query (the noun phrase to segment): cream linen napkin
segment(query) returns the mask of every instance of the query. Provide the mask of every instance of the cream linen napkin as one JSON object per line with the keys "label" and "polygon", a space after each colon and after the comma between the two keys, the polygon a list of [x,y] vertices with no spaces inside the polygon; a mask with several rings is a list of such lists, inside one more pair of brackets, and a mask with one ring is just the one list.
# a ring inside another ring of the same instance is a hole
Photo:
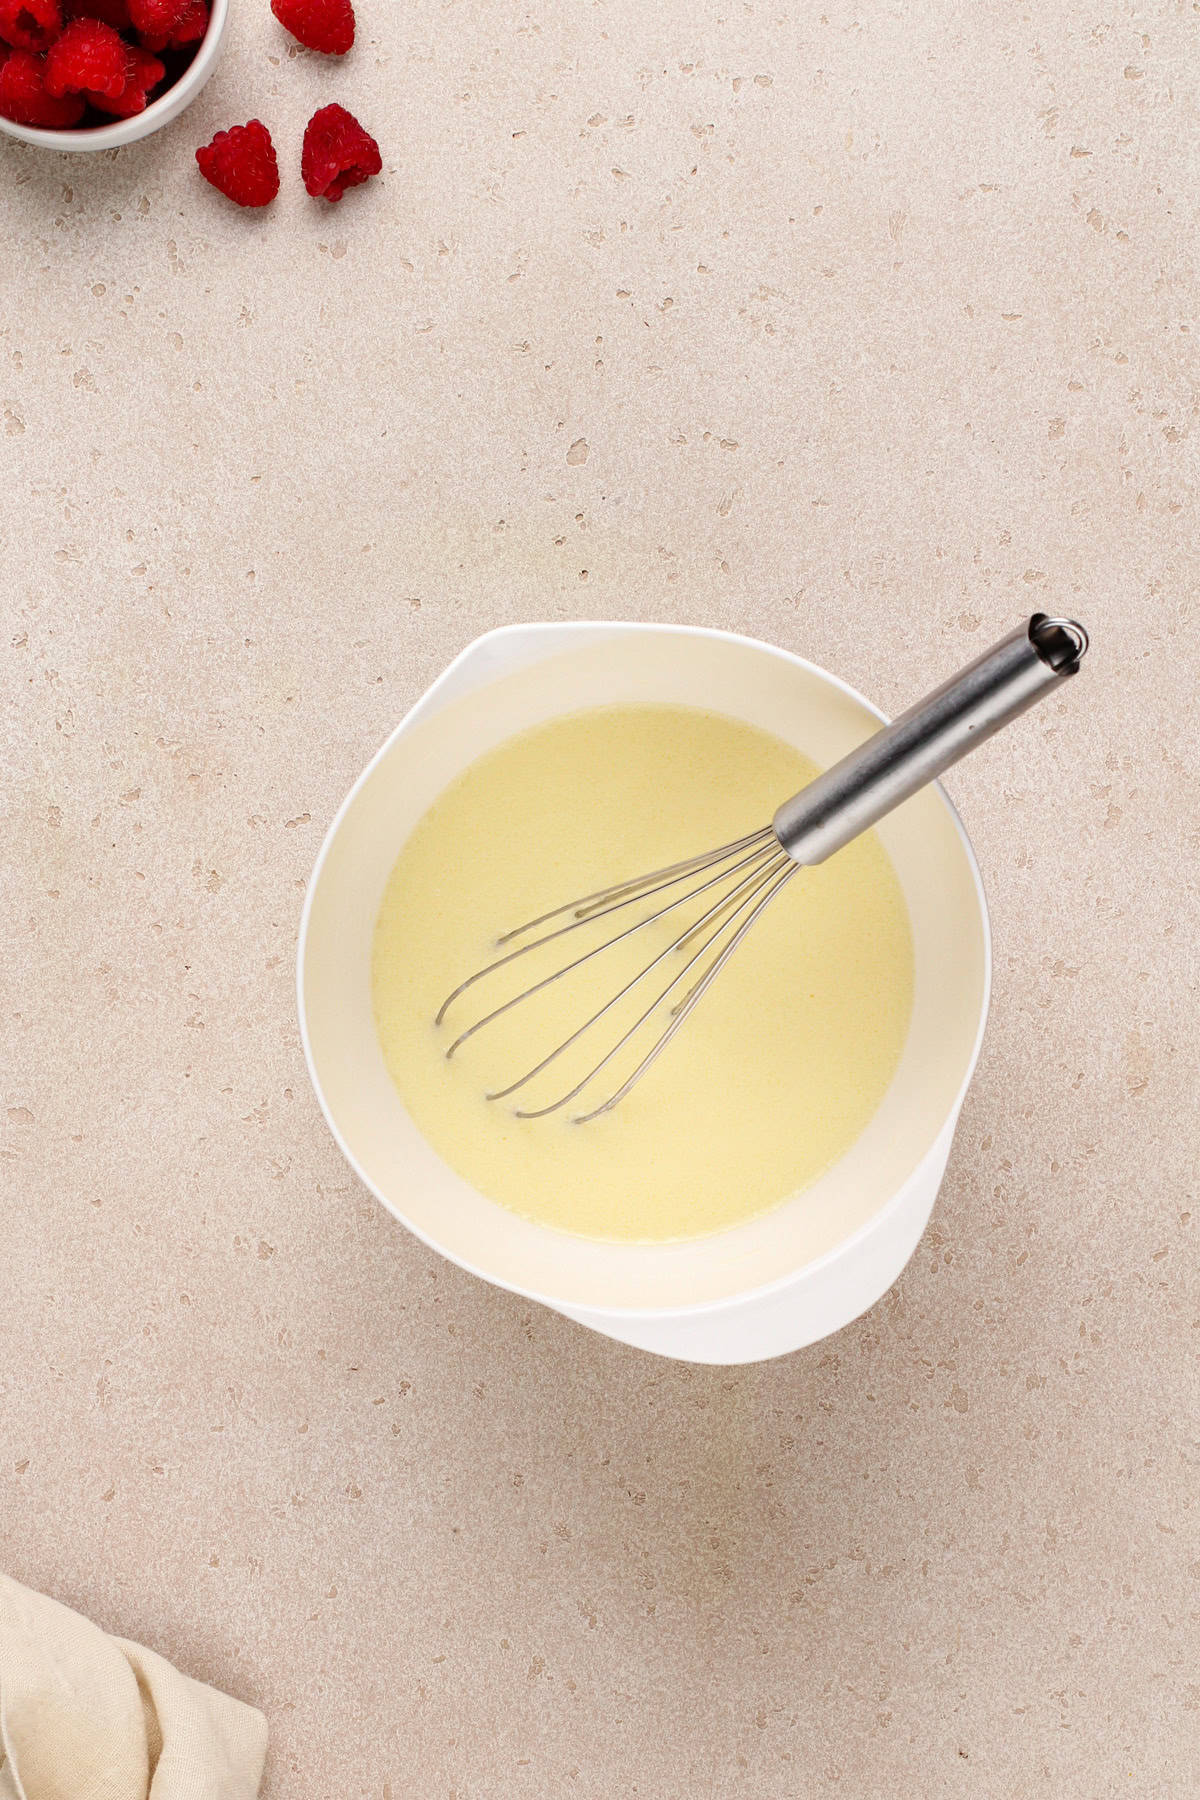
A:
{"label": "cream linen napkin", "polygon": [[176,1671],[162,1656],[107,1634],[80,1615],[0,1573],[0,1800],[254,1800],[259,1788],[267,1742],[267,1723],[260,1712]]}

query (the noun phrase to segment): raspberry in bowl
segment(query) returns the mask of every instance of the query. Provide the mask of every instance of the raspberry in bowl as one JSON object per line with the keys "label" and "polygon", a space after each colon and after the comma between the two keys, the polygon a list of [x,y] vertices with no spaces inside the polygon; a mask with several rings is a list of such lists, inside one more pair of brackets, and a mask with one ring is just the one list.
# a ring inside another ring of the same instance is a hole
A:
{"label": "raspberry in bowl", "polygon": [[198,93],[215,65],[227,21],[229,0],[0,0],[0,131],[29,144],[66,152],[112,149],[148,135],[177,117]]}

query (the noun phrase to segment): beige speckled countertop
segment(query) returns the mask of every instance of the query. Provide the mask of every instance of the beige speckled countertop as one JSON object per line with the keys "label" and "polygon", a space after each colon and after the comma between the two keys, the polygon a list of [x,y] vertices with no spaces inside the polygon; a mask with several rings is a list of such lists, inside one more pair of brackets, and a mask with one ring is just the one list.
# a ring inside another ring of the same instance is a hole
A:
{"label": "beige speckled countertop", "polygon": [[[1196,1393],[1197,746],[1195,184],[1197,18],[1187,6],[748,5],[699,0],[533,7],[361,0],[360,43],[342,67],[289,51],[263,0],[237,0],[224,61],[194,109],[165,134],[111,157],[67,159],[0,145],[4,613],[3,1308],[0,1314],[0,1459],[6,1567],[268,1712],[270,1800],[892,1796],[1182,1796],[1200,1792]],[[812,656],[893,708],[1036,605],[1077,609],[1096,637],[1080,684],[952,776],[993,904],[997,976],[991,1027],[931,1230],[896,1289],[839,1337],[776,1364],[732,1371],[679,1367],[622,1349],[447,1267],[390,1221],[342,1165],[307,1085],[293,1010],[293,952],[304,879],[345,787],[423,686],[480,629],[528,616],[680,619],[746,630]],[[381,138],[386,174],[333,210],[306,199],[295,174],[303,120],[337,96]],[[252,113],[275,130],[286,186],[269,214],[241,216],[197,178],[192,148]]]}

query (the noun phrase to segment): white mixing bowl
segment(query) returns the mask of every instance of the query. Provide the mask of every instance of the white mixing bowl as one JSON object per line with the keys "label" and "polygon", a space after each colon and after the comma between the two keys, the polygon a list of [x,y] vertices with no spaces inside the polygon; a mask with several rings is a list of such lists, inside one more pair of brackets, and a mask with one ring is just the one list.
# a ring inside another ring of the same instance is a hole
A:
{"label": "white mixing bowl", "polygon": [[[441,790],[489,748],[533,724],[592,705],[646,701],[682,703],[724,713],[766,729],[827,767],[876,730],[884,716],[841,681],[797,657],[747,638],[691,628],[617,623],[524,625],[490,633],[469,646],[408,714],[356,783],[328,831],[310,885],[299,935],[298,980],[301,1033],[312,1080],[330,1127],[353,1169],[393,1214],[429,1245],[478,1276],[539,1301],[613,1338],[662,1354],[711,1364],[754,1361],[792,1351],[841,1328],[873,1304],[898,1277],[925,1228],[943,1175],[958,1114],[980,1049],[990,987],[990,942],[979,873],[965,831],[940,786],[926,788],[878,826],[905,893],[916,951],[913,1016],[900,1064],[875,1116],[857,1141],[817,1182],[764,1215],[713,1236],[685,1243],[645,1245],[593,1242],[526,1221],[480,1194],[442,1160],[414,1126],[384,1065],[373,1022],[370,989],[371,940],[384,887],[402,842]],[[470,844],[445,881],[471,881]]]}

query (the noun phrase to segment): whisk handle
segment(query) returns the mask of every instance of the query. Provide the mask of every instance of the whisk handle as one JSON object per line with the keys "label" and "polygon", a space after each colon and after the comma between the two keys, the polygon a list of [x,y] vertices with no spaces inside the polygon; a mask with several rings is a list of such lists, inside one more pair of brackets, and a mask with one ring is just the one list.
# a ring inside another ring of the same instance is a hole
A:
{"label": "whisk handle", "polygon": [[803,865],[819,864],[1030,707],[1064,679],[1076,673],[1088,644],[1087,632],[1079,623],[1038,613],[779,807],[772,822],[778,839],[794,860]]}

